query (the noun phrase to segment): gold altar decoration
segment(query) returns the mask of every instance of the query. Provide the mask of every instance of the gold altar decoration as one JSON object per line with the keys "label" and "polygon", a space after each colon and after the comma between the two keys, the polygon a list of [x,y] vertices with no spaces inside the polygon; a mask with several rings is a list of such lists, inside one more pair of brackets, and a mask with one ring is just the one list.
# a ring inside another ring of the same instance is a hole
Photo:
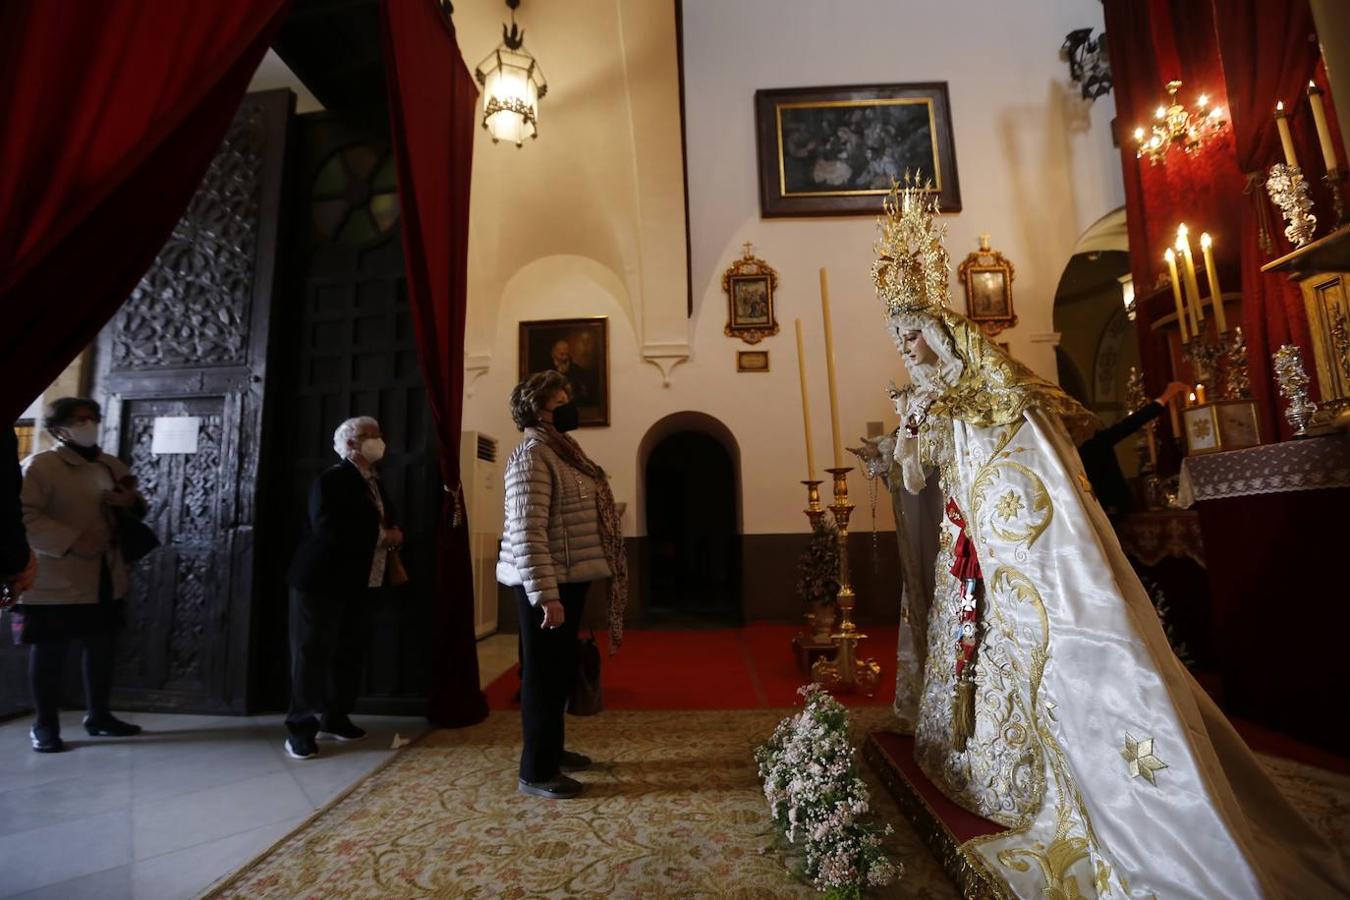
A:
{"label": "gold altar decoration", "polygon": [[977,323],[986,336],[993,337],[1017,324],[1012,297],[1012,283],[1015,276],[1013,264],[997,250],[991,249],[989,234],[980,234],[979,249],[968,255],[958,268],[958,277],[965,289],[967,317]]}
{"label": "gold altar decoration", "polygon": [[1343,272],[1321,273],[1305,279],[1300,284],[1308,317],[1314,367],[1317,373],[1322,409],[1328,419],[1335,420],[1338,425],[1350,418],[1350,298],[1347,294],[1347,281]]}
{"label": "gold altar decoration", "polygon": [[1309,379],[1304,369],[1301,350],[1296,344],[1284,344],[1273,355],[1275,372],[1281,395],[1287,400],[1286,418],[1294,430],[1294,437],[1308,436],[1307,424],[1317,410],[1317,405],[1308,398]]}
{"label": "gold altar decoration", "polygon": [[[835,643],[832,638],[834,624],[837,618],[837,601],[812,603],[804,615],[806,623],[806,633],[794,636],[792,643],[799,667],[805,674],[809,674],[815,661],[823,656],[832,655],[835,651]],[[809,479],[801,482],[807,489],[808,504],[804,512],[810,523],[811,535],[816,534],[825,515],[825,509],[822,505],[819,486],[823,483],[819,480]]]}
{"label": "gold altar decoration", "polygon": [[1165,162],[1167,154],[1175,147],[1189,155],[1198,152],[1206,142],[1221,133],[1227,123],[1221,107],[1210,107],[1208,95],[1202,93],[1197,98],[1194,111],[1190,110],[1176,98],[1182,81],[1172,80],[1166,86],[1169,98],[1165,105],[1158,106],[1149,133],[1141,126],[1134,129],[1134,137],[1137,144],[1136,158],[1148,157],[1153,165]]}
{"label": "gold altar decoration", "polygon": [[728,301],[728,320],[724,330],[726,336],[740,338],[751,345],[779,332],[779,326],[776,320],[774,299],[778,278],[777,272],[762,259],[755,257],[751,242],[744,242],[742,257],[734,262],[723,274],[722,287]]}
{"label": "gold altar decoration", "polygon": [[1244,448],[1261,444],[1258,413],[1254,401],[1247,399],[1236,399],[1196,403],[1182,412],[1188,456]]}
{"label": "gold altar decoration", "polygon": [[832,692],[847,692],[857,690],[869,697],[874,693],[880,678],[880,666],[874,659],[858,660],[856,644],[868,636],[859,632],[850,615],[855,606],[855,594],[851,583],[847,545],[849,518],[854,507],[848,496],[847,474],[852,471],[852,467],[832,467],[827,470],[834,478],[834,501],[829,507],[838,530],[839,548],[839,590],[837,603],[840,617],[838,630],[830,636],[837,649],[834,658],[821,658],[816,660],[811,669],[813,679]]}
{"label": "gold altar decoration", "polygon": [[1302,247],[1312,240],[1316,229],[1317,217],[1311,213],[1313,202],[1309,194],[1309,189],[1301,170],[1296,166],[1278,163],[1271,166],[1266,185],[1272,201],[1280,211],[1286,222],[1285,235],[1296,247]]}

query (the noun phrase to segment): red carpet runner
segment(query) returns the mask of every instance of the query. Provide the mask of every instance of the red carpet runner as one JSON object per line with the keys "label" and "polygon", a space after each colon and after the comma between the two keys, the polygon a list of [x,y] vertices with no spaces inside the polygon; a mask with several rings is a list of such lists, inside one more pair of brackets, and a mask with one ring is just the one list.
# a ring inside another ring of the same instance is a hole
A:
{"label": "red carpet runner", "polygon": [[[662,631],[628,630],[620,653],[608,657],[603,632],[597,635],[602,647],[602,681],[606,708],[640,710],[694,710],[784,708],[798,705],[797,689],[808,680],[798,672],[791,642],[799,626],[756,624],[737,629]],[[881,676],[874,698],[848,694],[839,698],[849,705],[890,705],[894,695],[897,627],[862,629],[870,637],[860,644],[859,657],[875,659],[881,667]],[[520,684],[514,667],[489,685],[486,691],[491,709],[510,709],[518,706],[511,699]]]}

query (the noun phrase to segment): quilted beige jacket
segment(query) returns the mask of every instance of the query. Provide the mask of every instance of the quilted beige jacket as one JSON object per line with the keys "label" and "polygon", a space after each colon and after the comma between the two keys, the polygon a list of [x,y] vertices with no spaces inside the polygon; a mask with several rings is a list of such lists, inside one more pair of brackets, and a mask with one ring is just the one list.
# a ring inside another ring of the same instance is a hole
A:
{"label": "quilted beige jacket", "polygon": [[526,429],[525,438],[507,460],[505,476],[505,523],[497,568],[497,581],[508,586],[524,585],[532,605],[559,598],[558,584],[584,582],[610,577],[611,570],[602,547],[594,481],[557,455],[533,429]]}

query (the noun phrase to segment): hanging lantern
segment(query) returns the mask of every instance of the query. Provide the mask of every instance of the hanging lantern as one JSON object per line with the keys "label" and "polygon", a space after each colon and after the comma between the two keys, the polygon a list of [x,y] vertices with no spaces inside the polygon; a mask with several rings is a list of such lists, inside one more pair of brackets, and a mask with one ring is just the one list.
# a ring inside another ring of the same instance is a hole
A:
{"label": "hanging lantern", "polygon": [[503,24],[503,42],[475,68],[475,77],[483,87],[483,127],[488,130],[494,143],[507,140],[520,148],[526,137],[537,138],[538,103],[547,93],[547,84],[537,62],[524,46],[524,32],[515,24],[514,15],[521,0],[505,0],[511,14],[510,28]]}

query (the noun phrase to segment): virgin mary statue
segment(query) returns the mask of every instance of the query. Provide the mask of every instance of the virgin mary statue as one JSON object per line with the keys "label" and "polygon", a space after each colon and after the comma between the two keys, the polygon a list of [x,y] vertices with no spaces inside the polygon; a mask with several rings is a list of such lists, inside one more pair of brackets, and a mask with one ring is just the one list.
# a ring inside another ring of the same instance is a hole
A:
{"label": "virgin mary statue", "polygon": [[872,279],[913,384],[891,393],[902,422],[893,439],[888,479],[896,499],[904,575],[895,713],[915,737],[917,761],[930,780],[958,804],[1009,829],[965,844],[966,855],[1002,892],[1019,897],[1306,898],[1350,896],[1350,876],[1339,853],[1289,805],[1223,715],[1173,655],[1148,596],[1130,566],[1087,480],[1075,448],[1096,427],[1084,407],[998,349],[967,319],[948,308],[948,258],[930,194],[913,184],[895,187],[886,202]]}

